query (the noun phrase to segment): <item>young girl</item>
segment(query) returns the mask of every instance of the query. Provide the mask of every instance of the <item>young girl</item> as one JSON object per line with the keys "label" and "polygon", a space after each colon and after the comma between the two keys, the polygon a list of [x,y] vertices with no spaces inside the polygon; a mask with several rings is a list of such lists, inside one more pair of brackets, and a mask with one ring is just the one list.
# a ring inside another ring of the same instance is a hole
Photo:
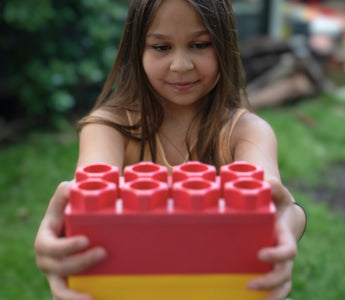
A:
{"label": "young girl", "polygon": [[[265,171],[265,179],[272,184],[273,198],[278,210],[276,226],[278,242],[275,248],[262,249],[258,255],[260,259],[274,263],[274,270],[262,277],[248,283],[248,289],[271,289],[269,299],[285,299],[291,288],[291,277],[293,260],[297,252],[297,243],[303,232],[306,220],[302,209],[294,203],[292,196],[281,184],[277,163],[277,149],[275,136],[269,125],[257,116],[245,109],[241,103],[245,98],[244,78],[238,46],[235,19],[229,0],[131,0],[123,36],[115,63],[93,111],[81,121],[80,146],[78,166],[101,162],[123,167],[143,160],[152,161],[170,167],[191,160],[198,160],[218,167],[239,160],[262,166]],[[80,253],[88,244],[87,238],[82,236],[70,238],[63,238],[63,213],[68,197],[68,183],[63,183],[58,188],[50,203],[37,235],[35,244],[37,264],[46,274],[54,299],[85,300],[90,298],[67,288],[64,278],[87,268],[103,259],[106,255],[104,248],[96,248]]]}

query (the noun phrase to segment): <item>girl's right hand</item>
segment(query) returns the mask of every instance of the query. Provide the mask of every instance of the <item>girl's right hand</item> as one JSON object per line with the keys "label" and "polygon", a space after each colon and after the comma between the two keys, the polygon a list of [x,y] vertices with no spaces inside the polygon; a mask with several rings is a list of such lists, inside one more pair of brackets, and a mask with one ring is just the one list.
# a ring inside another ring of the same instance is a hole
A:
{"label": "girl's right hand", "polygon": [[84,236],[76,236],[67,238],[63,237],[64,225],[64,212],[68,199],[70,183],[65,182],[60,184],[50,202],[45,215],[41,223],[35,240],[36,262],[38,267],[46,274],[54,300],[88,300],[92,299],[89,295],[85,295],[74,291],[68,288],[66,281],[66,277],[84,270],[104,259],[106,255],[104,248],[96,247],[81,253],[79,252],[87,247],[89,243],[88,239]]}

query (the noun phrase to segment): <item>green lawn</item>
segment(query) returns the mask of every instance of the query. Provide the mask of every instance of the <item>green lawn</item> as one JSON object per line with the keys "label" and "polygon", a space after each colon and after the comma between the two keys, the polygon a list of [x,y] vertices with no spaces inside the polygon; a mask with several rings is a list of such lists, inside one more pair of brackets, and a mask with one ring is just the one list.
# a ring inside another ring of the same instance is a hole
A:
{"label": "green lawn", "polygon": [[[51,299],[47,283],[43,274],[36,268],[33,245],[36,232],[50,197],[59,181],[72,179],[78,150],[76,137],[71,127],[64,127],[62,133],[54,134],[35,132],[28,135],[23,142],[0,148],[0,300],[20,299],[24,300]],[[257,112],[271,123],[277,134],[280,147],[279,160],[283,181],[289,184],[293,182],[302,182],[306,186],[316,186],[320,184],[323,172],[331,163],[345,162],[345,135],[344,130],[345,104],[341,97],[322,96],[316,99],[307,100],[288,107],[264,110]],[[344,299],[345,287],[343,283],[345,279],[345,220],[344,216],[324,203],[316,203],[308,193],[293,189],[292,191],[297,201],[304,205],[308,213],[308,229],[299,246],[299,254],[295,262],[294,275],[294,286],[290,298],[296,300],[329,300]]]}
{"label": "green lawn", "polygon": [[[343,173],[345,173],[345,134],[344,130],[345,110],[345,94],[337,95],[324,95],[314,99],[310,99],[288,107],[260,111],[259,114],[271,124],[277,135],[279,146],[279,164],[283,181],[288,185],[295,186],[296,182],[307,190],[320,185],[322,181],[333,181],[333,188],[339,188],[339,183],[336,176],[332,178],[324,178],[325,170],[336,164],[342,163]],[[316,203],[312,197],[311,193],[303,192],[291,189],[295,199],[304,206],[308,214],[308,225],[307,230],[299,245],[299,253],[295,262],[293,279],[294,287],[290,297],[295,300],[339,300],[344,299],[345,291],[344,281],[345,277],[345,219],[344,214],[340,213],[336,207],[331,207],[325,200],[322,204]],[[333,191],[329,190],[326,197]],[[345,202],[345,196],[341,201]]]}
{"label": "green lawn", "polygon": [[67,135],[31,134],[25,142],[0,149],[0,252],[0,280],[1,284],[0,293],[0,300],[28,299],[51,299],[47,284],[43,275],[36,267],[33,245],[36,232],[47,205],[49,199],[58,183],[64,179],[72,179],[73,171],[77,156],[77,145],[75,137],[71,131]]}

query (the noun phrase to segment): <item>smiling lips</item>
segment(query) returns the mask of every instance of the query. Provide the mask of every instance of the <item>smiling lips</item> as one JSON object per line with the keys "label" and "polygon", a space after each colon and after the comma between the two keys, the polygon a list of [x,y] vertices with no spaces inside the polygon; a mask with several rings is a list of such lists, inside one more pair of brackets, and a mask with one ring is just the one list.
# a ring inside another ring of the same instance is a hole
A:
{"label": "smiling lips", "polygon": [[180,82],[172,83],[168,83],[170,87],[171,86],[174,90],[175,89],[179,91],[183,91],[188,90],[194,87],[198,82],[199,81],[196,81],[192,82]]}

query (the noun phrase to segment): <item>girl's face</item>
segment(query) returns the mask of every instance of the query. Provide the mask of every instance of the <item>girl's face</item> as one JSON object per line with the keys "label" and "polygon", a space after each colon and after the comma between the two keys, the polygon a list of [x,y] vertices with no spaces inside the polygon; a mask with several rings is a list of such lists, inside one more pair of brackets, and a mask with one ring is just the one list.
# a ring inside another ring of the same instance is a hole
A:
{"label": "girl's face", "polygon": [[143,68],[152,86],[161,98],[171,104],[186,106],[196,104],[197,101],[205,97],[215,86],[219,78],[219,74],[218,59],[209,34],[200,16],[190,4],[184,0],[164,0],[159,8],[147,33],[145,46],[143,54]]}

